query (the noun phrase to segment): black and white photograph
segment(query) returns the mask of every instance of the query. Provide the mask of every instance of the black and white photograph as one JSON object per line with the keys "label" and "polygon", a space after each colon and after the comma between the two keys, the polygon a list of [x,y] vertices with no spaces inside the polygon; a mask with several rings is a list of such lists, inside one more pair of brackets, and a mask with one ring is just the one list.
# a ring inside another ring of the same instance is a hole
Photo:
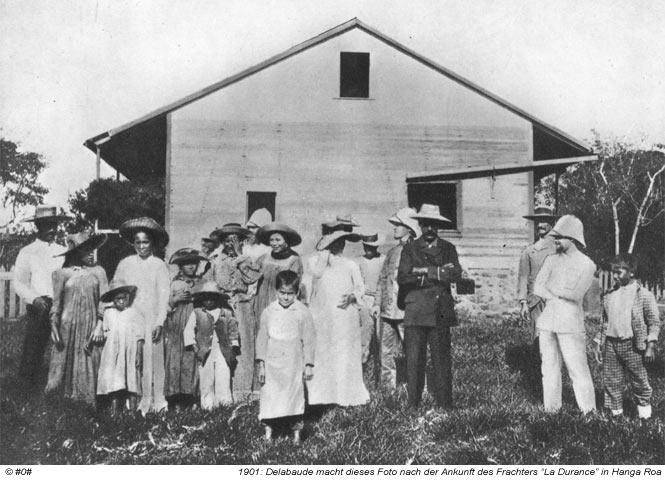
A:
{"label": "black and white photograph", "polygon": [[390,0],[172,0],[0,0],[0,459],[6,477],[46,474],[45,465],[216,465],[231,477],[482,476],[662,476],[665,463],[665,66],[665,3],[654,0]]}

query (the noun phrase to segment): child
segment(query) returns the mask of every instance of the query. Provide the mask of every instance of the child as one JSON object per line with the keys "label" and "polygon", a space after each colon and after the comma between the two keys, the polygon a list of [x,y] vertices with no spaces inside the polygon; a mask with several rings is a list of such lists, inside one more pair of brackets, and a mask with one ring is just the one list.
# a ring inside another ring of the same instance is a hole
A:
{"label": "child", "polygon": [[199,365],[199,380],[201,403],[201,407],[209,410],[219,405],[233,403],[232,386],[232,379],[239,343],[238,324],[233,315],[233,311],[228,307],[227,296],[223,294],[214,281],[207,281],[198,287],[193,293],[194,305],[201,305],[193,309],[183,333],[185,347],[192,346]]}
{"label": "child", "polygon": [[138,397],[142,394],[141,379],[143,360],[144,328],[144,320],[140,313],[132,306],[138,287],[131,285],[127,285],[122,281],[115,281],[111,283],[110,290],[101,297],[102,302],[113,302],[113,306],[106,309],[103,322],[104,334],[106,340],[101,357],[98,377],[97,394],[102,395],[112,395],[112,410],[114,415],[118,413],[122,401],[128,397],[130,409],[136,410]]}
{"label": "child", "polygon": [[[652,389],[649,384],[645,363],[654,362],[656,346],[660,328],[660,323],[658,307],[653,294],[635,281],[636,263],[635,258],[630,254],[620,254],[613,260],[612,271],[617,287],[605,296],[603,303],[603,321],[600,332],[594,340],[597,344],[595,351],[596,358],[599,363],[604,360],[603,379],[605,394],[605,407],[610,409],[614,416],[623,414],[622,405],[624,385],[624,369],[628,370],[633,395],[637,404],[638,416],[644,419],[650,418]],[[601,358],[601,345],[603,349]]]}
{"label": "child", "polygon": [[294,436],[294,442],[298,443],[303,425],[302,417],[305,405],[305,397],[303,380],[308,381],[313,378],[315,336],[312,318],[307,308],[296,299],[300,282],[298,274],[289,270],[278,272],[276,279],[277,300],[268,305],[262,312],[256,347],[258,370],[258,379],[262,386],[261,390],[259,419],[265,423],[265,439],[271,440],[274,427],[280,424],[290,427]]}
{"label": "child", "polygon": [[169,306],[172,310],[164,324],[165,377],[164,386],[164,394],[171,407],[179,410],[183,407],[194,405],[198,391],[198,372],[195,354],[191,349],[185,349],[183,339],[183,331],[194,308],[192,297],[192,291],[203,282],[201,276],[197,275],[197,270],[201,262],[208,262],[197,250],[189,248],[182,248],[174,253],[169,263],[178,265],[179,272],[171,283],[169,301]]}

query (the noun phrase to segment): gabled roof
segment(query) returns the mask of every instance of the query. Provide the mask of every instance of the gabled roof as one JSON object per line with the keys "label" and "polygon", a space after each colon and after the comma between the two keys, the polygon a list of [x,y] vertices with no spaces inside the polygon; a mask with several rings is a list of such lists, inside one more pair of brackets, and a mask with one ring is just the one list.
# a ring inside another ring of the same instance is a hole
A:
{"label": "gabled roof", "polygon": [[[162,174],[165,166],[161,165],[162,172],[157,171],[164,160],[164,149],[159,142],[165,138],[165,115],[221,89],[233,84],[302,52],[356,28],[363,31],[408,56],[454,81],[459,83],[531,123],[534,131],[534,159],[539,160],[590,155],[591,151],[587,145],[553,126],[548,124],[441,65],[419,54],[356,18],[348,21],[245,70],[224,79],[135,120],[87,139],[84,145],[95,153],[99,147],[101,157],[112,166],[130,178],[143,174]],[[134,143],[138,138],[143,139],[144,152],[139,155],[136,151]],[[536,145],[538,138],[542,139],[540,148]],[[136,165],[137,161],[145,162],[146,166]],[[150,162],[150,155],[160,156]],[[135,175],[129,174],[130,169]]]}

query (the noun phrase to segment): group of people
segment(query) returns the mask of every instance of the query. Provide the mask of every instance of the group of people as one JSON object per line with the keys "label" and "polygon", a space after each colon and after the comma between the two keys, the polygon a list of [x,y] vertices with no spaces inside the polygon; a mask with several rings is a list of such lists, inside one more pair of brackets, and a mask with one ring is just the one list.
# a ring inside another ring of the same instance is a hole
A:
{"label": "group of people", "polygon": [[[518,280],[518,295],[521,319],[531,322],[536,356],[541,362],[543,403],[546,411],[556,411],[562,407],[562,365],[565,365],[571,380],[579,409],[586,413],[596,409],[595,392],[587,359],[585,319],[583,300],[592,283],[596,269],[595,263],[580,250],[586,248],[582,221],[572,215],[556,216],[552,209],[543,206],[535,209],[534,214],[524,217],[535,222],[539,240],[524,250],[520,258]],[[637,267],[636,258],[631,254],[624,253],[614,257],[611,267],[615,286],[603,295],[601,329],[594,339],[594,355],[598,363],[603,363],[604,406],[614,415],[623,415],[624,373],[628,373],[630,389],[640,418],[648,419],[651,415],[651,389],[645,364],[654,361],[661,324],[658,307],[654,295],[636,281]]]}
{"label": "group of people", "polygon": [[[363,377],[363,365],[369,361],[371,344],[378,344],[379,379],[386,387],[397,387],[397,371],[404,357],[408,404],[416,407],[422,399],[428,353],[432,366],[426,386],[438,407],[453,406],[451,332],[457,321],[451,286],[463,278],[456,248],[437,234],[449,222],[435,205],[423,204],[419,211],[404,207],[389,218],[396,244],[383,255],[378,234],[358,235],[354,218],[346,215],[321,224],[321,236],[314,253],[302,257],[292,249],[301,243],[301,234],[285,224],[274,222],[266,209],[256,211],[245,226],[229,222],[201,240],[201,249],[179,248],[168,260],[178,271],[172,276],[166,262],[154,254],[168,245],[170,235],[153,219],[144,217],[128,220],[120,226],[120,235],[132,245],[136,253],[121,260],[109,285],[104,269],[95,264],[95,250],[103,244],[106,236],[81,233],[67,237],[68,249],[55,243],[57,224],[65,219],[52,207],[38,206],[34,218],[38,239],[20,251],[15,268],[16,291],[27,304],[26,337],[19,376],[28,384],[36,384],[49,335],[53,343],[46,388],[95,405],[99,395],[109,396],[114,412],[126,405],[144,412],[200,405],[204,408],[252,399],[260,391],[260,419],[265,423],[267,439],[276,427],[290,428],[298,441],[305,404],[351,406],[370,401]],[[561,365],[567,365],[579,407],[584,413],[595,409],[594,391],[586,358],[584,319],[581,301],[594,276],[595,264],[579,250],[585,247],[582,222],[571,214],[558,218],[550,210],[540,209],[527,218],[537,221],[539,240],[525,250],[520,261],[518,294],[523,320],[532,319],[541,361],[544,408],[553,412],[561,407]],[[641,417],[649,416],[651,391],[643,362],[653,361],[660,324],[654,297],[634,280],[635,266],[632,256],[623,255],[612,265],[618,287],[604,298],[604,325],[597,344],[604,345],[606,405],[616,414],[620,413],[623,366],[628,369]],[[363,242],[364,255],[355,259],[342,256],[347,242]]]}

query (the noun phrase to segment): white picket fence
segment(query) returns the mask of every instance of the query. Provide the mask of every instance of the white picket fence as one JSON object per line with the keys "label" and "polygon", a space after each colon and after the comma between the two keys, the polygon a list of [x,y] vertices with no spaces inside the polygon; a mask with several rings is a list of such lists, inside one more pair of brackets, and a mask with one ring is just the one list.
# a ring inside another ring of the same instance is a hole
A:
{"label": "white picket fence", "polygon": [[26,310],[24,302],[15,293],[13,278],[14,274],[12,271],[8,272],[4,272],[0,271],[0,319],[7,320],[13,320],[18,318],[24,314]]}

